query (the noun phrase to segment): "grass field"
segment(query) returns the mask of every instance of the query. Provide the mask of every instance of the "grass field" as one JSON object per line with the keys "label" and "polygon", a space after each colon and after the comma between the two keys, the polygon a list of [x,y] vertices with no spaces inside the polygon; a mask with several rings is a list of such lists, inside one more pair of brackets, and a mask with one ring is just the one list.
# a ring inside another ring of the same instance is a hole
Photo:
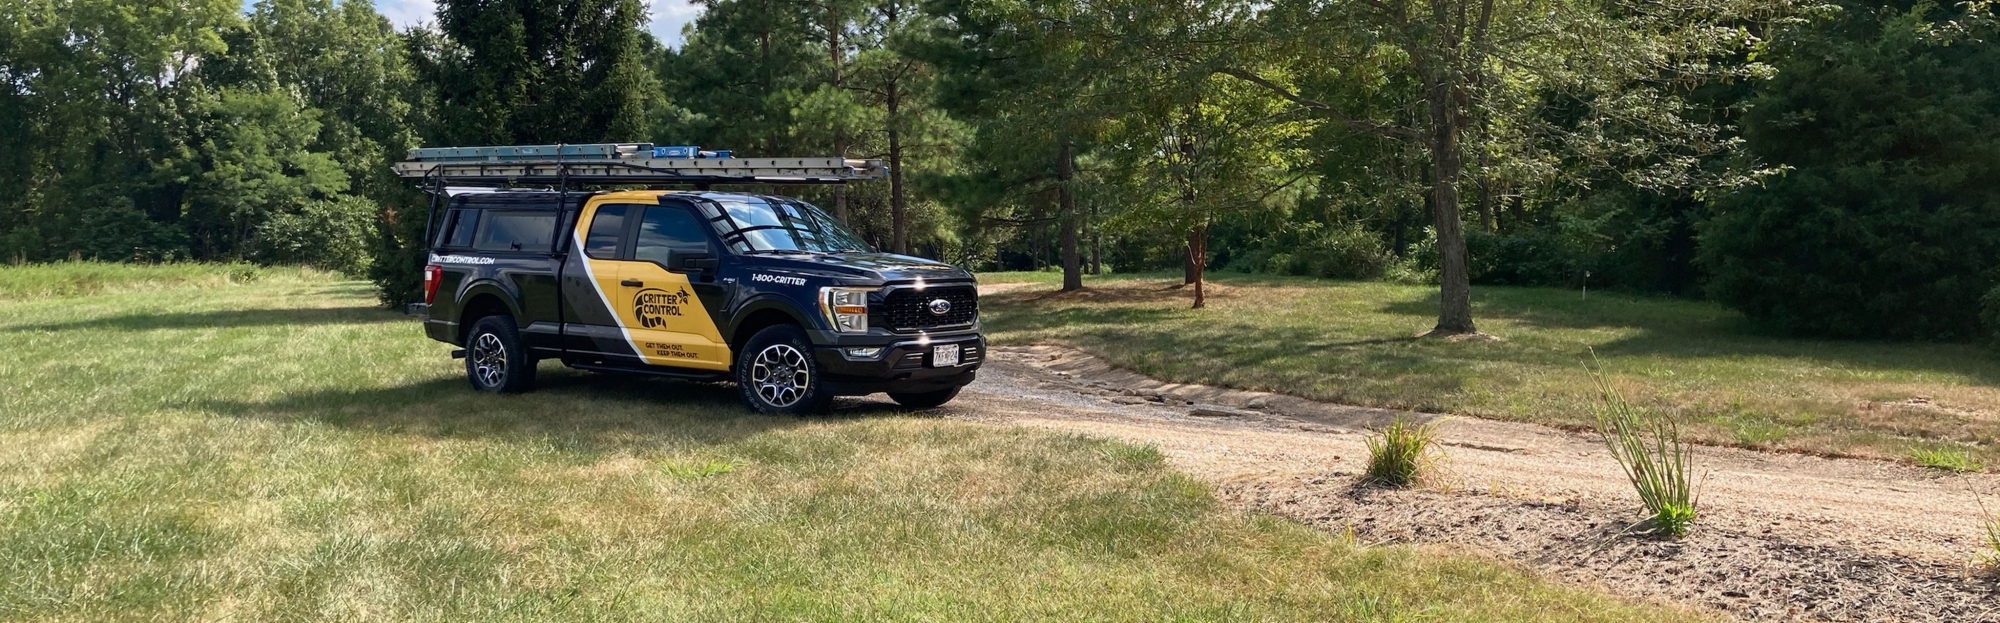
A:
{"label": "grass field", "polygon": [[17,300],[86,295],[112,291],[130,292],[205,285],[211,286],[250,282],[267,275],[300,275],[311,271],[304,269],[278,268],[262,268],[247,264],[201,264],[193,263],[150,265],[86,261],[20,265],[0,268],[0,300]]}
{"label": "grass field", "polygon": [[1436,322],[1436,287],[1214,273],[1208,310],[1190,310],[1191,293],[1177,288],[1179,275],[1111,276],[1089,279],[1085,293],[1058,294],[1055,273],[999,273],[980,276],[983,284],[1024,283],[981,301],[988,329],[1000,343],[1065,343],[1095,352],[1114,362],[1156,377],[1289,393],[1328,401],[1584,427],[1593,425],[1596,389],[1586,368],[1596,359],[1615,386],[1638,405],[1677,413],[1699,439],[1719,444],[1901,459],[1953,470],[2000,464],[2000,353],[1972,345],[1851,342],[1787,339],[1760,335],[1738,314],[1710,302],[1549,289],[1475,287],[1473,299],[1479,328],[1502,341],[1415,339]]}
{"label": "grass field", "polygon": [[182,287],[0,300],[0,584],[0,619],[41,621],[290,620],[500,621],[871,620],[1645,621],[1688,616],[1541,582],[1499,565],[1422,549],[1362,546],[1296,524],[1222,509],[1205,487],[1166,467],[1150,448],[868,408],[821,420],[757,416],[744,412],[722,386],[570,373],[547,364],[540,392],[507,398],[473,394],[442,345],[424,340],[414,322],[376,308],[369,287],[310,273],[276,271],[251,280],[192,278]]}

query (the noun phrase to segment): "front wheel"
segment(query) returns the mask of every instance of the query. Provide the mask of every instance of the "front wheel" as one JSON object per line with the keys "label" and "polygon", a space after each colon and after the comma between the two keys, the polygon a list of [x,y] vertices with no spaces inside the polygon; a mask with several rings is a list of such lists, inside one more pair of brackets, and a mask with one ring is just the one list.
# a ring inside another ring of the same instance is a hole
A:
{"label": "front wheel", "polygon": [[521,343],[518,330],[511,315],[481,317],[473,326],[466,339],[466,369],[469,381],[475,390],[492,393],[519,393],[531,390],[535,381],[536,362],[529,358]]}
{"label": "front wheel", "polygon": [[830,408],[833,396],[825,387],[822,370],[813,355],[814,351],[803,330],[791,325],[774,325],[756,333],[736,356],[735,375],[741,396],[747,406],[760,413],[778,413],[798,415],[826,413]]}
{"label": "front wheel", "polygon": [[961,388],[954,387],[949,389],[927,392],[904,393],[890,392],[889,397],[901,406],[912,409],[929,409],[941,406],[955,398]]}

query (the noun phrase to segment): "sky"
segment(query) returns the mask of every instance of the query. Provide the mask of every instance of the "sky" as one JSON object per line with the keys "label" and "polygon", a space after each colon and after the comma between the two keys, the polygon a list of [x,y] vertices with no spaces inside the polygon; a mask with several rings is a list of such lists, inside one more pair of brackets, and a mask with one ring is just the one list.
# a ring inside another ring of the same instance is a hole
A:
{"label": "sky", "polygon": [[[699,14],[699,8],[692,5],[686,0],[641,0],[650,6],[650,29],[667,47],[678,48],[682,42],[681,32],[682,26],[692,21]],[[373,0],[377,11],[383,14],[399,29],[434,20],[435,0]],[[246,11],[254,4],[254,0],[242,0]]]}

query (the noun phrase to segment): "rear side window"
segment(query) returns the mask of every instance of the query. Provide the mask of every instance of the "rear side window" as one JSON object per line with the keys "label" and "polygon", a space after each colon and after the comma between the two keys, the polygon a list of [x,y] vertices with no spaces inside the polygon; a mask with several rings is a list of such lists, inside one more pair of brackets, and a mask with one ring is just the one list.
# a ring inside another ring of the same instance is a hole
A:
{"label": "rear side window", "polygon": [[642,221],[635,243],[633,259],[641,261],[651,261],[670,268],[680,268],[669,264],[671,252],[681,252],[708,253],[709,245],[701,225],[692,214],[680,207],[648,207]]}
{"label": "rear side window", "polygon": [[480,212],[478,210],[458,209],[451,211],[447,222],[440,234],[440,246],[461,248],[470,246],[476,229]]}
{"label": "rear side window", "polygon": [[618,259],[618,248],[626,230],[626,218],[630,205],[608,205],[599,207],[596,211],[587,234],[585,242],[585,254],[592,258],[609,260]]}
{"label": "rear side window", "polygon": [[549,252],[557,216],[550,212],[495,212],[486,214],[479,225],[473,248],[482,251],[496,251]]}

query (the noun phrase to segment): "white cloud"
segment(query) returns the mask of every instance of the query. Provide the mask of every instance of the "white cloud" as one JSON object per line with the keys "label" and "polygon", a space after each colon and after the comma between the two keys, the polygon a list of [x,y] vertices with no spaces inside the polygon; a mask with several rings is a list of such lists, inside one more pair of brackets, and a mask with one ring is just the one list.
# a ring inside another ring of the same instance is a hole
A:
{"label": "white cloud", "polygon": [[[682,43],[682,28],[698,16],[701,9],[687,0],[647,0],[650,21],[649,28],[653,34],[668,46],[678,48]],[[435,0],[375,0],[375,8],[392,22],[394,26],[400,29],[435,20]]]}
{"label": "white cloud", "polygon": [[666,46],[677,49],[684,41],[681,34],[683,26],[697,18],[701,9],[687,0],[651,0],[651,20],[650,29]]}
{"label": "white cloud", "polygon": [[435,4],[433,0],[375,0],[375,9],[389,19],[396,28],[403,29],[421,23],[435,21]]}

